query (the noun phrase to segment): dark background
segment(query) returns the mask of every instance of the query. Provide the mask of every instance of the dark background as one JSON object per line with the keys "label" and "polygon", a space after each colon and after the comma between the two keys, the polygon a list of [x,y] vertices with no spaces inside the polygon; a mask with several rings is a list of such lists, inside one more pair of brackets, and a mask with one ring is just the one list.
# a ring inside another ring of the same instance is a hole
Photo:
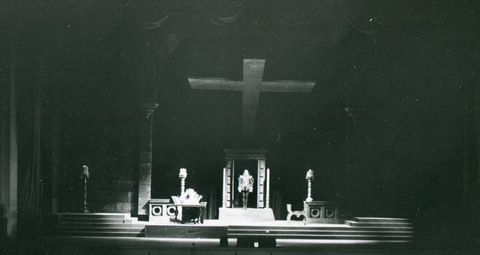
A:
{"label": "dark background", "polygon": [[[286,218],[286,203],[292,203],[295,210],[300,209],[306,196],[305,172],[310,168],[314,170],[313,197],[317,200],[333,200],[342,202],[346,216],[383,216],[412,218],[422,227],[444,238],[458,230],[464,220],[474,223],[479,220],[468,215],[477,208],[479,173],[479,152],[478,31],[478,4],[472,1],[210,1],[199,1],[32,1],[23,1],[4,5],[2,63],[9,62],[11,52],[15,54],[19,111],[19,155],[26,155],[19,165],[21,196],[29,198],[29,172],[32,167],[31,152],[36,130],[41,130],[41,176],[43,188],[40,194],[45,210],[51,207],[51,197],[58,193],[59,212],[81,211],[82,202],[81,165],[89,165],[91,174],[89,182],[90,209],[95,212],[132,212],[137,194],[139,104],[144,103],[159,103],[154,115],[152,198],[167,198],[180,192],[179,167],[188,168],[187,188],[195,188],[210,204],[210,217],[215,217],[221,198],[221,175],[225,162],[223,149],[268,149],[267,165],[272,171],[272,206],[278,219]],[[241,137],[241,92],[192,90],[187,81],[188,76],[242,79],[242,61],[246,58],[267,59],[263,80],[314,80],[317,84],[311,93],[261,93],[252,140]]]}

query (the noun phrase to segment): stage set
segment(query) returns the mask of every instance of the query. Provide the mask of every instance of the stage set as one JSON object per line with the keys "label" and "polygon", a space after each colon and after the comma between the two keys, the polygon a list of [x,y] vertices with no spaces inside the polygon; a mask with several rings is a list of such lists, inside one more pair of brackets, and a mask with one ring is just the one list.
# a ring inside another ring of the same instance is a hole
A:
{"label": "stage set", "polygon": [[[89,213],[85,199],[85,213],[67,213],[58,215],[58,227],[56,234],[66,236],[132,237],[148,240],[175,240],[181,244],[181,240],[194,240],[202,242],[213,242],[222,247],[232,246],[245,247],[276,247],[278,243],[296,242],[302,244],[324,243],[349,244],[404,244],[413,241],[413,227],[407,218],[381,218],[355,217],[348,219],[342,218],[341,205],[333,201],[318,201],[311,197],[314,178],[314,171],[310,169],[305,174],[307,197],[303,203],[303,208],[292,208],[292,204],[287,204],[288,215],[285,220],[275,220],[274,214],[270,206],[270,169],[266,167],[266,150],[225,150],[226,165],[223,170],[222,187],[222,206],[219,210],[219,219],[204,219],[207,203],[201,201],[202,197],[193,189],[187,187],[187,169],[183,168],[179,171],[180,187],[180,196],[173,196],[169,199],[151,198],[148,203],[148,221],[140,221],[135,217],[124,214]],[[251,161],[258,165],[256,169],[243,169],[238,167],[240,161]]]}
{"label": "stage set", "polygon": [[[218,240],[220,246],[225,247],[232,243],[240,247],[277,247],[277,240],[287,239],[374,243],[409,243],[413,237],[413,229],[408,219],[398,218],[361,218],[343,219],[340,202],[315,200],[312,196],[312,181],[314,181],[314,170],[308,169],[305,176],[307,196],[303,202],[303,208],[292,208],[292,204],[286,204],[287,216],[285,220],[275,220],[274,212],[270,207],[270,181],[271,171],[267,166],[266,150],[242,149],[225,149],[225,166],[222,174],[222,205],[218,210],[218,219],[205,219],[207,203],[202,201],[202,196],[191,188],[186,188],[187,168],[181,168],[179,172],[180,186],[180,195],[169,198],[151,198],[152,168],[149,157],[140,157],[138,201],[138,218],[133,218],[128,215],[98,214],[88,214],[87,201],[87,189],[88,167],[84,167],[83,177],[85,182],[84,214],[59,214],[59,231],[64,235],[116,235],[163,239],[167,238],[182,239],[189,238]],[[188,78],[191,89],[216,90],[233,90],[242,92],[242,140],[252,140],[260,92],[272,92],[309,93],[316,86],[314,81],[287,80],[271,82],[262,80],[266,60],[262,59],[243,59],[243,81],[231,81],[221,78]],[[152,142],[152,119],[142,124],[141,142],[148,145],[142,147],[141,155],[150,155]],[[147,105],[147,119],[158,105]]]}

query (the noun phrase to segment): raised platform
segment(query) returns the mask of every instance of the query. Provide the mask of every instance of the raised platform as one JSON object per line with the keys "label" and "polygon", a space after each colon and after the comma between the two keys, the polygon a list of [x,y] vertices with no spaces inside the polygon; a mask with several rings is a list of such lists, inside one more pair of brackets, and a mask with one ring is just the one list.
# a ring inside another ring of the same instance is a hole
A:
{"label": "raised platform", "polygon": [[196,225],[188,224],[162,224],[160,225],[147,225],[145,228],[145,237],[150,238],[209,238],[219,238],[226,237],[228,232],[228,226],[224,225],[216,225],[194,224]]}
{"label": "raised platform", "polygon": [[[386,243],[407,243],[412,241],[414,232],[411,224],[408,219],[396,218],[353,218],[342,224],[334,224],[306,223],[302,221],[284,221],[264,220],[272,218],[263,218],[263,212],[257,211],[262,209],[256,210],[244,210],[240,212],[245,217],[226,220],[205,220],[204,224],[187,223],[183,224],[175,223],[164,223],[140,222],[126,214],[58,214],[58,226],[48,236],[69,236],[80,237],[84,236],[111,237],[132,237],[152,239],[205,239],[219,242],[221,246],[227,246],[231,239],[235,239],[238,246],[251,247],[256,244],[260,247],[272,247],[276,245],[278,240],[296,239],[300,241],[312,240],[324,242],[366,242],[379,244]],[[264,219],[263,221],[255,221],[247,222],[244,220],[257,213],[261,215],[254,219]]]}
{"label": "raised platform", "polygon": [[233,238],[237,239],[240,246],[252,246],[255,242],[269,246],[274,246],[277,239],[329,240],[348,241],[361,241],[376,242],[380,243],[387,242],[407,243],[413,239],[413,228],[409,222],[405,219],[373,218],[355,218],[344,224],[305,224],[300,221],[286,221],[254,222],[248,223],[237,221],[233,221],[228,223],[216,220],[206,220],[204,224],[163,224],[147,225],[145,229],[145,237],[150,238],[218,238],[221,244],[227,244],[226,240]]}
{"label": "raised platform", "polygon": [[227,223],[252,222],[271,222],[275,221],[274,215],[272,209],[268,208],[263,209],[249,208],[245,209],[239,208],[219,208],[219,221],[223,223]]}
{"label": "raised platform", "polygon": [[115,237],[143,237],[144,235],[145,223],[138,222],[136,218],[130,217],[130,214],[114,213],[60,213],[55,215],[57,218],[57,225],[53,228],[50,229],[50,233],[47,235],[68,236],[102,236],[104,237],[108,236]]}

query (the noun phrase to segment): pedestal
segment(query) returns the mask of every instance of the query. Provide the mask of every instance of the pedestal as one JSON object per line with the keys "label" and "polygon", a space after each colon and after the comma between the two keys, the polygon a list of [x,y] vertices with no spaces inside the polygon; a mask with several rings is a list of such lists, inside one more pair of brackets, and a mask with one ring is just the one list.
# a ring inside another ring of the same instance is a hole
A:
{"label": "pedestal", "polygon": [[314,201],[310,202],[304,201],[304,210],[307,223],[340,223],[344,221],[340,217],[340,208],[338,203],[330,201]]}
{"label": "pedestal", "polygon": [[251,208],[246,209],[238,208],[219,208],[219,221],[224,222],[231,224],[250,222],[274,222],[275,220],[274,215],[272,209],[268,208],[261,209]]}

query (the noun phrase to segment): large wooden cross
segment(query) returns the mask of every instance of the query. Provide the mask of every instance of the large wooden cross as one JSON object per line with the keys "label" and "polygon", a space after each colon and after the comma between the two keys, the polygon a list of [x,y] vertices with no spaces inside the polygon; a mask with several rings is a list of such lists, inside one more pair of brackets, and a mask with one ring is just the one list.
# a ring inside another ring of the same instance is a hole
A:
{"label": "large wooden cross", "polygon": [[242,91],[243,95],[243,101],[242,132],[244,137],[250,137],[253,131],[254,124],[259,98],[260,92],[310,92],[315,85],[314,81],[262,81],[263,73],[265,65],[265,60],[257,59],[244,59],[243,77],[243,81],[230,81],[223,78],[188,78],[190,85],[192,89],[225,90]]}

